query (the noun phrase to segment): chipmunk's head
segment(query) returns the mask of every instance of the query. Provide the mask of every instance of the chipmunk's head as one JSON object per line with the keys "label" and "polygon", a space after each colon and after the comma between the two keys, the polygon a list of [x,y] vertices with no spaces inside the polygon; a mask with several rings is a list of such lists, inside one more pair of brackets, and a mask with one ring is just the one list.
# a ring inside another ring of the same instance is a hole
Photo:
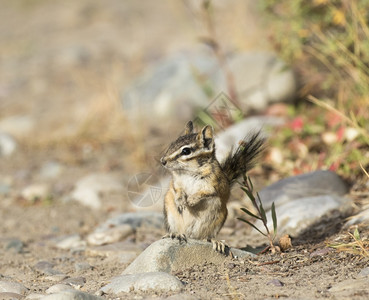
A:
{"label": "chipmunk's head", "polygon": [[197,133],[193,133],[193,124],[190,120],[186,125],[184,135],[181,136],[168,147],[160,161],[165,168],[175,171],[186,171],[195,173],[200,167],[214,159],[215,159],[215,148],[213,134],[213,128],[209,125],[203,127],[201,131]]}

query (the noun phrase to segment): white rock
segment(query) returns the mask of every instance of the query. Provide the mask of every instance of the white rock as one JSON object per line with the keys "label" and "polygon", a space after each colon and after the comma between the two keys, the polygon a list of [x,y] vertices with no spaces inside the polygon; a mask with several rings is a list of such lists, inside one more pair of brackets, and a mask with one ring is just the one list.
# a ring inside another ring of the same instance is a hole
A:
{"label": "white rock", "polygon": [[65,284],[56,284],[48,288],[45,292],[48,294],[50,294],[57,293],[69,290],[74,290],[74,288],[69,285]]}
{"label": "white rock", "polygon": [[251,117],[246,119],[231,126],[224,131],[218,134],[215,139],[216,149],[216,156],[219,161],[222,161],[231,150],[232,148],[236,148],[239,144],[237,144],[251,133],[255,133],[262,130],[262,136],[268,136],[268,127],[271,126],[273,127],[282,125],[285,122],[283,118],[275,117]]}
{"label": "white rock", "polygon": [[60,249],[64,249],[66,250],[78,248],[82,248],[86,246],[86,242],[81,239],[80,235],[76,234],[71,234],[73,235],[62,236],[64,237],[58,237],[55,242],[55,246]]}
{"label": "white rock", "polygon": [[10,281],[2,281],[4,280],[0,281],[0,292],[8,293],[12,293],[24,295],[28,290],[25,286],[19,283]]}
{"label": "white rock", "polygon": [[32,184],[23,189],[21,193],[22,197],[29,201],[33,201],[37,199],[43,199],[47,198],[50,194],[50,189],[48,185],[46,184],[39,183],[35,184]]}
{"label": "white rock", "polygon": [[124,188],[121,182],[114,176],[110,174],[104,174],[99,173],[95,174],[91,174],[82,178],[77,182],[73,191],[72,192],[71,197],[82,204],[90,207],[94,209],[99,209],[101,206],[101,199],[100,195],[103,193],[110,193],[119,192],[119,193],[123,192]]}
{"label": "white rock", "polygon": [[63,170],[63,166],[59,163],[55,161],[50,161],[43,164],[40,170],[40,177],[45,179],[56,178],[61,174]]}
{"label": "white rock", "polygon": [[105,286],[100,290],[105,293],[109,293],[118,294],[123,292],[128,293],[132,291],[148,291],[152,290],[156,292],[179,291],[183,288],[183,283],[175,277],[167,273],[163,272],[152,272],[150,273],[145,273],[129,275],[124,275],[113,278],[109,284]]}
{"label": "white rock", "polygon": [[32,293],[28,295],[27,295],[25,299],[40,299],[46,295],[36,293]]}
{"label": "white rock", "polygon": [[15,140],[10,135],[0,132],[0,156],[8,156],[12,154],[16,150],[17,146],[17,144]]}
{"label": "white rock", "polygon": [[87,242],[91,245],[97,246],[102,245],[114,243],[122,240],[134,232],[133,228],[129,225],[127,224],[123,224],[106,230],[101,232],[94,232],[88,235],[87,240]]}

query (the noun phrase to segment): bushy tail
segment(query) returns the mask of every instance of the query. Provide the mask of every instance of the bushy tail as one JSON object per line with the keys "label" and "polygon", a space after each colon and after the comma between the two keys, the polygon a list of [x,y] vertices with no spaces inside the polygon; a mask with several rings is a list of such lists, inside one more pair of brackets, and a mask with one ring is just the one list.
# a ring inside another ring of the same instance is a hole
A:
{"label": "bushy tail", "polygon": [[265,138],[260,137],[260,131],[249,136],[242,140],[236,150],[231,152],[227,157],[221,164],[221,168],[229,180],[231,184],[238,178],[254,167],[256,159],[259,155],[265,148]]}

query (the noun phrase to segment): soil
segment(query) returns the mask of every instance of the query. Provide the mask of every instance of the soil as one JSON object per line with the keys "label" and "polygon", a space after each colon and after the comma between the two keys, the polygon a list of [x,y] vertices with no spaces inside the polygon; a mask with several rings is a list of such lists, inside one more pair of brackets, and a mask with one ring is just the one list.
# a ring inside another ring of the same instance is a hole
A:
{"label": "soil", "polygon": [[[96,0],[68,1],[18,1],[1,1],[0,26],[1,81],[0,86],[0,119],[16,115],[31,115],[34,121],[34,127],[25,132],[15,132],[19,149],[10,157],[0,157],[0,180],[10,185],[10,192],[0,195],[0,280],[9,279],[19,281],[29,289],[29,293],[44,293],[47,288],[56,283],[58,277],[41,274],[35,267],[38,262],[45,261],[55,264],[55,268],[71,278],[83,277],[86,282],[80,289],[93,294],[113,277],[121,274],[127,264],[121,263],[113,257],[94,256],[84,251],[71,252],[53,247],[54,238],[70,234],[79,234],[83,238],[113,214],[128,211],[130,204],[125,192],[119,200],[106,204],[100,211],[93,210],[66,199],[76,181],[83,176],[95,172],[117,172],[126,183],[130,176],[152,165],[157,154],[151,151],[170,141],[167,136],[178,131],[176,127],[170,131],[148,124],[139,130],[122,116],[117,107],[119,91],[152,62],[184,46],[192,45],[201,27],[192,10],[182,3],[161,1],[149,2],[112,0],[104,3]],[[357,279],[360,271],[368,266],[369,260],[356,246],[344,248],[340,251],[328,246],[334,242],[343,245],[353,241],[348,232],[354,230],[341,228],[346,217],[335,211],[321,222],[292,241],[293,247],[282,253],[271,254],[267,252],[247,260],[227,260],[221,267],[206,263],[174,274],[186,284],[182,296],[189,295],[199,299],[331,298],[338,299],[348,297],[343,293],[331,293],[331,287],[348,279]],[[241,1],[232,1],[228,9],[222,8],[220,34],[226,33],[223,42],[231,47],[245,49],[266,48],[255,20]],[[219,236],[234,247],[256,246],[262,247],[265,239],[249,234],[249,229],[239,222],[229,219]],[[23,189],[33,183],[45,183],[52,188],[52,198],[33,201],[25,200],[20,194]],[[143,249],[163,235],[163,231],[152,231],[146,228],[129,237],[126,242]],[[65,169],[58,178],[41,178],[39,172],[44,163],[57,160]],[[168,297],[173,294],[130,293],[120,299],[132,299]],[[24,243],[23,251],[19,253],[7,248],[13,238]],[[254,173],[259,186],[270,180],[263,175],[263,168]],[[368,299],[368,289],[353,293],[349,298]],[[87,262],[92,268],[76,271],[75,264]],[[361,225],[360,230],[362,239],[368,239],[369,228]],[[69,49],[83,49],[82,54],[70,54]],[[234,20],[243,20],[236,31]]]}

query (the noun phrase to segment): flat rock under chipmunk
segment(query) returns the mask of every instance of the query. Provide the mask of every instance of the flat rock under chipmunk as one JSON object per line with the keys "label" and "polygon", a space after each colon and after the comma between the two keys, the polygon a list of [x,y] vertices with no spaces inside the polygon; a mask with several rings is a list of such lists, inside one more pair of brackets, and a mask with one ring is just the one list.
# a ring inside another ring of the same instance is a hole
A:
{"label": "flat rock under chipmunk", "polygon": [[[189,239],[186,243],[170,239],[162,239],[153,243],[140,254],[124,271],[121,275],[151,272],[165,272],[170,273],[189,268],[195,265],[200,265],[206,262],[217,264],[221,264],[228,258],[217,252],[213,251],[212,244],[209,242]],[[230,249],[235,257],[242,258],[256,256],[249,252],[233,248]]]}

